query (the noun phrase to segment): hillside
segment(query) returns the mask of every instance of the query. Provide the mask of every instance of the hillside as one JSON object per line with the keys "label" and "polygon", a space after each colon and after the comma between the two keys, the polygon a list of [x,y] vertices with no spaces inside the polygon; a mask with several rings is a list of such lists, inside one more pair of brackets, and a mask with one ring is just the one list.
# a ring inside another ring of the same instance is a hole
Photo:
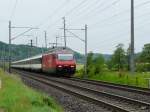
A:
{"label": "hillside", "polygon": [[[12,60],[14,60],[26,58],[33,55],[39,54],[45,51],[47,49],[44,49],[36,47],[31,47],[28,45],[17,45],[13,44],[14,45],[11,45],[12,54],[11,52],[12,57]],[[4,43],[5,42],[0,42],[0,59],[2,59],[5,54],[6,57],[4,58],[8,59],[9,49],[9,48],[8,44]]]}
{"label": "hillside", "polygon": [[112,55],[110,54],[106,54],[94,53],[93,56],[95,58],[99,56],[99,55],[103,55],[103,56],[105,60],[109,60],[110,59]]}
{"label": "hillside", "polygon": [[[49,49],[37,47],[32,46],[34,47],[32,47],[28,45],[17,45],[13,44],[11,47],[12,52],[11,56],[12,54],[12,60],[17,60],[26,58],[32,56],[39,54],[40,54],[45,51]],[[9,52],[9,48],[8,44],[5,43],[0,41],[0,60],[2,60],[5,54],[5,59],[8,60]],[[82,63],[83,63],[84,56],[77,52],[75,52],[75,56],[77,60],[77,62]]]}
{"label": "hillside", "polygon": [[[22,59],[35,55],[39,54],[49,49],[44,48],[36,47],[32,46],[34,47],[32,47],[28,45],[17,45],[13,44],[11,47],[12,51],[12,60],[17,60]],[[8,44],[5,43],[0,41],[0,60],[2,60],[5,54],[5,59],[8,60],[9,48]],[[75,56],[75,57],[78,63],[84,63],[84,55],[81,54],[75,51],[74,50]],[[111,55],[104,54],[104,55],[102,54],[107,61],[111,56]],[[96,57],[100,54],[96,53],[95,52],[94,57]]]}

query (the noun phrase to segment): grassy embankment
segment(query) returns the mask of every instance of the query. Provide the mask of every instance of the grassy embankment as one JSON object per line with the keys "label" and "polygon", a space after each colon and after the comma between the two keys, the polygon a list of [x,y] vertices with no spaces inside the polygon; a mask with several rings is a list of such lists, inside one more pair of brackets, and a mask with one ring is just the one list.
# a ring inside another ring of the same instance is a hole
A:
{"label": "grassy embankment", "polygon": [[13,75],[9,75],[5,73],[0,69],[0,79],[2,83],[0,90],[0,112],[62,112],[63,110],[53,99],[44,94],[33,90],[23,84],[19,78]]}
{"label": "grassy embankment", "polygon": [[[118,72],[110,71],[106,71],[101,74],[94,75],[96,74],[89,75],[91,76],[87,78],[90,78],[88,79],[97,80],[103,81],[119,84],[123,84],[133,86],[142,87],[147,88],[148,86],[148,80],[146,80],[146,78],[150,78],[150,73],[146,72],[148,73],[144,72],[146,73],[136,73],[133,75],[128,72],[121,73],[123,74],[121,75],[120,76]],[[80,64],[77,68],[77,74],[76,72],[75,77],[83,78],[82,77],[82,76],[80,72],[80,68],[81,69],[84,67],[81,65]]]}

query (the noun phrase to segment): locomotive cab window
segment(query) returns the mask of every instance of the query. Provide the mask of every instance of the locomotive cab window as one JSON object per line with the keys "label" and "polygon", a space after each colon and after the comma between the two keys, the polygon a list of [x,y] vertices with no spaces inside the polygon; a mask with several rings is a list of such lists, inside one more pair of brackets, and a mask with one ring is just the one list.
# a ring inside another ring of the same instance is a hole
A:
{"label": "locomotive cab window", "polygon": [[73,60],[74,59],[73,54],[58,54],[58,60],[67,60],[65,61],[69,60]]}

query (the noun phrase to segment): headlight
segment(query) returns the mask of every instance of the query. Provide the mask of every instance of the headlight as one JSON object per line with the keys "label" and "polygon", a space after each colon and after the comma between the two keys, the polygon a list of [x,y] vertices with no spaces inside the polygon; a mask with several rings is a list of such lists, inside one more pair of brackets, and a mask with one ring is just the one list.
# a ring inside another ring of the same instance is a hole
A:
{"label": "headlight", "polygon": [[58,65],[59,68],[62,68],[62,65]]}
{"label": "headlight", "polygon": [[75,66],[73,65],[69,66],[72,68],[75,68]]}

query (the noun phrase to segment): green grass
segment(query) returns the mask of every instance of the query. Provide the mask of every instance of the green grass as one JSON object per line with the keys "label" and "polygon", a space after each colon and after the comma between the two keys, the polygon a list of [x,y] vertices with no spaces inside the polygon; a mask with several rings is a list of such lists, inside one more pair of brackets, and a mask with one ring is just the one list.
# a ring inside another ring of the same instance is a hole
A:
{"label": "green grass", "polygon": [[76,69],[79,70],[83,69],[84,65],[82,64],[77,64]]}
{"label": "green grass", "polygon": [[5,73],[0,69],[0,77],[2,84],[2,86],[0,90],[0,111],[3,110],[5,111],[3,112],[63,112],[63,109],[50,97],[44,94],[33,90],[23,84],[20,79],[13,75],[9,75]]}
{"label": "green grass", "polygon": [[[136,73],[133,75],[128,72],[121,73],[123,74],[121,75],[120,76],[118,72],[102,72],[104,73],[100,74],[94,75],[96,74],[90,75],[91,76],[87,78],[93,80],[95,80],[104,81],[118,84],[122,84],[126,85],[135,86],[139,87],[148,88],[148,80],[146,80],[146,78],[150,78],[150,73],[146,72],[148,73],[144,72],[146,73]],[[83,77],[80,72],[81,71],[77,71],[77,74],[76,72],[75,77],[83,78],[81,77]]]}
{"label": "green grass", "polygon": [[119,73],[115,72],[107,72],[101,75],[95,75],[90,78],[91,79],[95,80],[99,80],[103,81],[110,82],[118,84],[122,84],[134,86],[147,88],[148,86],[148,80],[147,82],[146,78],[150,78],[150,73],[136,73],[133,75],[129,73],[124,73],[124,74],[120,76]]}

